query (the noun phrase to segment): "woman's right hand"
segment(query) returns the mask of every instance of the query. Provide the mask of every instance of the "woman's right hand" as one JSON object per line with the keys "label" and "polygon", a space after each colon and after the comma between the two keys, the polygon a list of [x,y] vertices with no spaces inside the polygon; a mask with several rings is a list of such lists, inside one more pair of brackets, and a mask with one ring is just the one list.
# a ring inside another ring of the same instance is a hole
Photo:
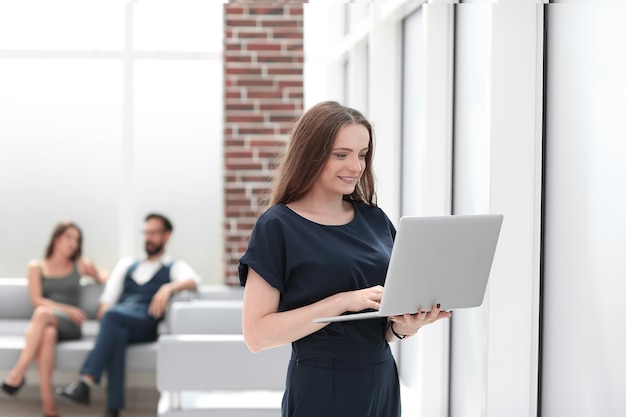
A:
{"label": "woman's right hand", "polygon": [[368,309],[379,310],[383,292],[383,286],[378,285],[359,290],[349,291],[341,293],[343,300],[346,312],[359,312]]}

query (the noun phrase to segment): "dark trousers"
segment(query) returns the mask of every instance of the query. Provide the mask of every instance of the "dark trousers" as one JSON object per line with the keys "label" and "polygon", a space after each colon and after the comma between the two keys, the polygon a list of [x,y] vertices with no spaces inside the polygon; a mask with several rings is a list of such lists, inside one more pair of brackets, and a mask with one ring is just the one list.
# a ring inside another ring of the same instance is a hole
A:
{"label": "dark trousers", "polygon": [[382,363],[368,364],[357,362],[340,361],[330,358],[316,358],[307,360],[291,360],[288,369],[285,394],[283,400],[282,417],[344,417],[348,416],[369,417],[401,417],[400,390],[397,369],[393,358]]}
{"label": "dark trousers", "polygon": [[107,400],[108,408],[114,410],[123,409],[125,401],[124,397],[125,385],[125,364],[126,348],[128,344],[153,341],[157,338],[158,321],[146,313],[144,309],[126,307],[121,304],[108,310],[101,320],[100,329],[93,349],[88,356],[81,371],[82,375],[90,375],[99,383],[103,371],[107,371],[108,378],[107,391]]}

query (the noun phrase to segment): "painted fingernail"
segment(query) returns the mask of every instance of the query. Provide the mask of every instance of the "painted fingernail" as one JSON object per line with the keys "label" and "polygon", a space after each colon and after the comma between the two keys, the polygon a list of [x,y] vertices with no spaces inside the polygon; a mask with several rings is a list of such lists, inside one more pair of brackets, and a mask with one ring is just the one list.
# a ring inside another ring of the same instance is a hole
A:
{"label": "painted fingernail", "polygon": [[435,307],[440,308],[440,304],[439,303],[435,305],[437,306]]}

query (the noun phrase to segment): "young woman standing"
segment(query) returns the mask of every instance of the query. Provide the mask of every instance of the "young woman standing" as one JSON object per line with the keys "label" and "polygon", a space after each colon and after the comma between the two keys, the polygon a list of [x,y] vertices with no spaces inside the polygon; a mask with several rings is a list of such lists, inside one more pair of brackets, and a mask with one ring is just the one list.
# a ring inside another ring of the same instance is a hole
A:
{"label": "young woman standing", "polygon": [[269,208],[258,219],[239,267],[240,283],[244,285],[243,322],[244,339],[253,352],[289,343],[292,343],[292,356],[288,369],[286,390],[282,406],[282,415],[286,417],[343,417],[347,416],[398,417],[401,412],[399,380],[389,343],[413,335],[423,326],[451,316],[434,305],[429,312],[385,318],[331,323],[314,323],[312,319],[369,309],[378,310],[396,229],[382,210],[377,208],[372,165],[373,133],[371,124],[357,111],[334,102],[323,102],[313,107],[303,115],[292,130],[290,142],[274,181]]}

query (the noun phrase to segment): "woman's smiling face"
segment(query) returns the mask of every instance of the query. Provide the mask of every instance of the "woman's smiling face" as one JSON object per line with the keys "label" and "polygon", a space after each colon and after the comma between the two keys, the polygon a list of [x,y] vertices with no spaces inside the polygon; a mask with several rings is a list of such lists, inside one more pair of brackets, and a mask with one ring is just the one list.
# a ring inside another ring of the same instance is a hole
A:
{"label": "woman's smiling face", "polygon": [[323,192],[344,195],[349,195],[353,193],[366,167],[366,161],[365,157],[369,150],[369,145],[370,141],[369,132],[366,127],[360,124],[350,124],[342,127],[339,131],[335,139],[331,153],[322,171],[316,181],[314,187]]}

